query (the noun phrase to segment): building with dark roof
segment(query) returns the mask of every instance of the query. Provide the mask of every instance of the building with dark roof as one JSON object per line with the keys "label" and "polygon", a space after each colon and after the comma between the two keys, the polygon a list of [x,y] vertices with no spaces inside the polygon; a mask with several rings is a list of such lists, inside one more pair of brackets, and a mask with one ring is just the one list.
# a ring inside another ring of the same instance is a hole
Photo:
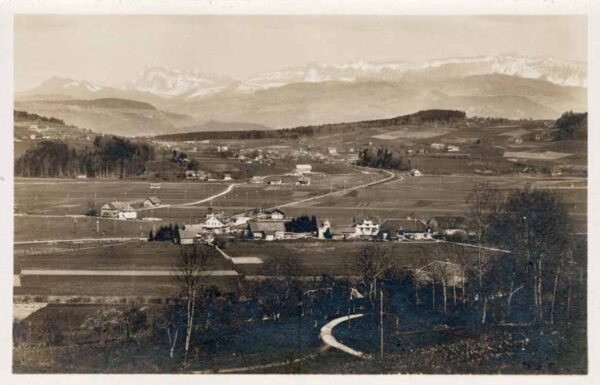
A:
{"label": "building with dark roof", "polygon": [[424,239],[430,237],[430,235],[425,221],[418,219],[406,218],[404,219],[388,219],[383,222],[380,228],[379,236],[384,239],[394,240],[401,239]]}
{"label": "building with dark roof", "polygon": [[256,220],[248,222],[248,226],[249,236],[255,239],[264,240],[271,241],[269,240],[283,239],[285,234],[285,222],[281,220]]}

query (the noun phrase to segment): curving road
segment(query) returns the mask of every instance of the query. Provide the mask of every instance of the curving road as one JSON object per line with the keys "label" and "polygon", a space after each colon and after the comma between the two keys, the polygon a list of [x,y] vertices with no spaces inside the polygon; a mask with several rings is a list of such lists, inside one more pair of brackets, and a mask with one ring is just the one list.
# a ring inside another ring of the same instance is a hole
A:
{"label": "curving road", "polygon": [[[365,188],[373,186],[378,184],[382,184],[388,182],[396,177],[396,173],[386,170],[380,170],[389,175],[386,178],[379,180],[356,186],[334,191],[316,196],[303,199],[287,203],[269,208],[271,209],[287,207],[302,203],[320,199],[331,196]],[[399,177],[398,181],[399,180],[403,180],[403,177]]]}
{"label": "curving road", "polygon": [[196,201],[179,204],[167,204],[151,207],[138,209],[137,211],[152,210],[164,208],[176,207],[180,207],[191,206],[203,203],[208,202],[214,199],[225,195],[231,192],[237,186],[243,183],[231,183],[226,189],[219,193],[213,195],[209,197]]}
{"label": "curving road", "polygon": [[323,342],[327,345],[357,357],[361,358],[365,358],[368,356],[364,353],[356,350],[347,346],[336,340],[332,333],[334,327],[341,323],[348,321],[352,319],[359,318],[365,315],[361,313],[362,314],[357,314],[345,316],[332,320],[321,328],[320,337]]}

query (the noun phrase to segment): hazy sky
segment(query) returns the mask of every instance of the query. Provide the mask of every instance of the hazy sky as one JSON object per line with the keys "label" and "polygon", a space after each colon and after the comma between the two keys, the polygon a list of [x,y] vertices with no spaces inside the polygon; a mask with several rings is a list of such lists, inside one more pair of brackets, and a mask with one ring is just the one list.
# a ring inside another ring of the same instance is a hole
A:
{"label": "hazy sky", "polygon": [[141,16],[17,15],[15,19],[15,86],[18,91],[30,88],[55,75],[87,80],[105,85],[119,85],[133,78],[147,66],[155,65],[181,69],[195,69],[226,74],[238,79],[243,79],[257,73],[314,62],[341,63],[359,60],[376,61],[413,61],[454,56],[470,56],[516,52],[533,55],[551,55],[559,58],[587,61],[587,21],[585,16],[496,16],[490,17],[468,16],[157,16]]}

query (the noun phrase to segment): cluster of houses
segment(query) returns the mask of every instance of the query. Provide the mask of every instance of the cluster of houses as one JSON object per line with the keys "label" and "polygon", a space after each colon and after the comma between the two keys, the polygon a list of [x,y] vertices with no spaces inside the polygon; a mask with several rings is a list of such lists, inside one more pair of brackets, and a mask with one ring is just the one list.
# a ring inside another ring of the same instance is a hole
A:
{"label": "cluster of houses", "polygon": [[186,224],[179,231],[181,244],[192,244],[198,241],[211,241],[215,236],[224,235],[247,237],[254,239],[269,240],[273,240],[284,239],[286,234],[285,223],[287,221],[285,215],[281,210],[275,209],[270,210],[258,209],[249,212],[228,216],[223,213],[214,213],[211,208],[206,215],[202,222],[197,224]]}
{"label": "cluster of houses", "polygon": [[146,209],[159,207],[161,204],[161,200],[155,196],[151,196],[136,204],[132,204],[120,201],[115,201],[104,204],[100,210],[100,217],[125,220],[138,218],[138,209],[142,208]]}
{"label": "cluster of houses", "polygon": [[434,236],[467,235],[467,221],[465,217],[446,215],[435,216],[428,221],[412,218],[387,219],[380,223],[371,218],[355,219],[352,224],[333,225],[329,220],[324,220],[318,227],[316,232],[301,233],[286,231],[286,222],[290,222],[282,210],[276,209],[268,210],[256,209],[249,212],[228,216],[223,213],[214,213],[211,209],[200,224],[185,224],[180,230],[180,240],[182,244],[192,244],[196,242],[211,242],[217,236],[222,235],[249,239],[270,241],[288,239],[312,238],[340,240],[367,239],[374,239],[395,241],[406,240],[431,240]]}
{"label": "cluster of houses", "polygon": [[464,235],[468,235],[468,228],[466,218],[462,216],[446,215],[433,216],[429,221],[413,218],[385,219],[382,223],[378,223],[371,218],[363,218],[359,220],[355,219],[351,225],[332,225],[327,219],[320,225],[318,231],[318,238],[323,239],[328,237],[339,240],[373,238],[385,240],[422,240],[431,239],[435,236]]}

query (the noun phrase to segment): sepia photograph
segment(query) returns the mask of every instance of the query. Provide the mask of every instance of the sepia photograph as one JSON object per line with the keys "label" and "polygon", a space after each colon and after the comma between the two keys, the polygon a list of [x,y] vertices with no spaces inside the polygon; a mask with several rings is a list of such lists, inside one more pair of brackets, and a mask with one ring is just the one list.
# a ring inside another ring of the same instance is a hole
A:
{"label": "sepia photograph", "polygon": [[584,14],[425,15],[255,14],[113,14],[25,12],[13,15],[13,65],[12,135],[13,209],[6,220],[12,221],[12,374],[335,374],[401,374],[588,375],[591,364],[588,351],[588,233],[588,17]]}

